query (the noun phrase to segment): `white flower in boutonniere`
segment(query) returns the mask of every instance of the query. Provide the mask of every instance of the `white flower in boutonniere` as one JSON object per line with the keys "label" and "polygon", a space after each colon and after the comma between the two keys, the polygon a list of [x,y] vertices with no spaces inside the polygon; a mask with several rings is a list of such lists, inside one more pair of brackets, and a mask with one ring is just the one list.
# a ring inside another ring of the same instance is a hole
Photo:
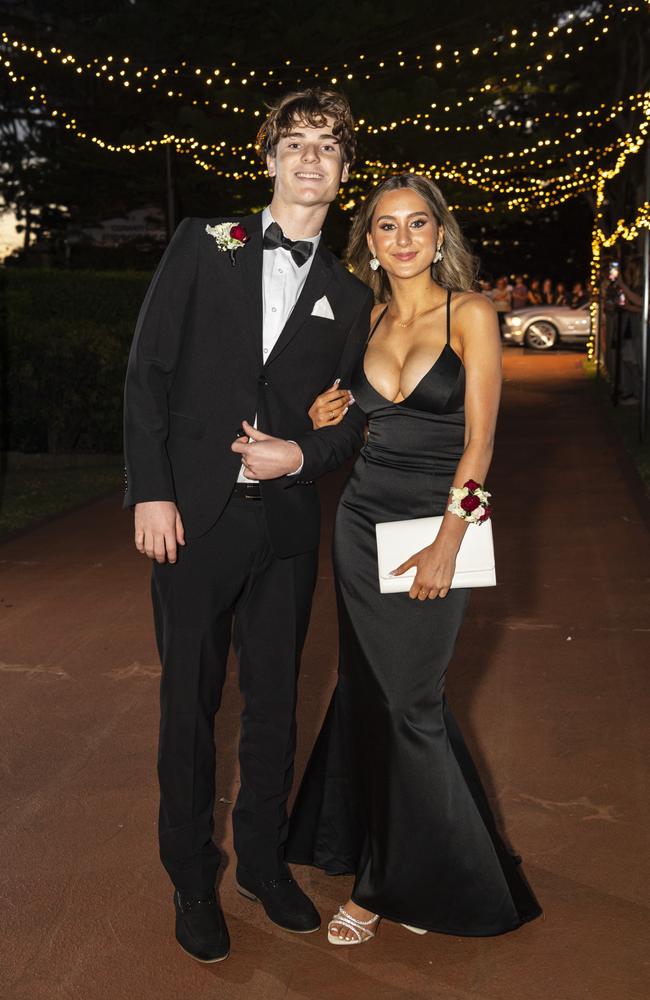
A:
{"label": "white flower in boutonniere", "polygon": [[235,263],[235,252],[243,246],[250,239],[249,235],[242,225],[226,222],[212,226],[206,225],[205,231],[216,240],[217,248],[221,251],[229,251],[231,262],[234,267]]}

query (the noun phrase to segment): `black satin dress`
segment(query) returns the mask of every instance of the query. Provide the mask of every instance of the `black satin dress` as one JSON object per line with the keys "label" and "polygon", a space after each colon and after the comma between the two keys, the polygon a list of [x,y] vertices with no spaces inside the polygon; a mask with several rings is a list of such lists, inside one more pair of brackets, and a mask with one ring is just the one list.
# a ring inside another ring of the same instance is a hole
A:
{"label": "black satin dress", "polygon": [[357,403],[368,415],[369,434],[339,503],[335,527],[334,550],[340,630],[339,680],[292,812],[286,855],[289,861],[317,866],[332,874],[355,874],[352,898],[358,905],[391,920],[453,935],[484,936],[510,931],[541,912],[513,857],[499,837],[481,782],[445,698],[445,676],[469,598],[468,590],[451,590],[445,599],[411,601],[407,593],[379,594],[375,529],[376,522],[443,514],[449,489],[464,446],[464,367],[450,344],[450,292],[447,303],[447,343],[436,362],[404,401],[393,403],[381,396],[368,381],[361,358],[350,386]]}

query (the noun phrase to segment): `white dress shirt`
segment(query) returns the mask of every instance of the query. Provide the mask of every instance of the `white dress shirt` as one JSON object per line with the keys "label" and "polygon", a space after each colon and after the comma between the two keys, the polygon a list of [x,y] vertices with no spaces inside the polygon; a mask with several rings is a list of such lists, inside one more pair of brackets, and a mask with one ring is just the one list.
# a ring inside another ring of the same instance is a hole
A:
{"label": "white dress shirt", "polygon": [[[309,259],[300,268],[294,261],[291,252],[281,247],[263,250],[262,289],[263,321],[263,351],[262,362],[265,364],[297,302],[306,280],[321,237],[320,233],[314,237],[299,237],[313,244],[313,250]],[[268,206],[262,212],[262,234],[275,221]],[[244,477],[244,468],[242,464],[237,482],[254,483],[258,481]],[[291,474],[297,475],[302,467],[302,462],[300,468]],[[257,415],[253,425],[257,426]],[[267,433],[268,428],[261,428]]]}

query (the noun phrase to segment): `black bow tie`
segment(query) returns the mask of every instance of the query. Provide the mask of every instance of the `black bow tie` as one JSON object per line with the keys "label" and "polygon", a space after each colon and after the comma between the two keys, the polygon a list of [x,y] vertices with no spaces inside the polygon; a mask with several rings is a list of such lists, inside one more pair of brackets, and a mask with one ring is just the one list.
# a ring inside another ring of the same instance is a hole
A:
{"label": "black bow tie", "polygon": [[281,247],[289,251],[296,265],[300,267],[309,259],[313,251],[313,243],[306,240],[301,240],[293,241],[285,237],[281,228],[276,222],[272,222],[265,231],[263,239],[263,245],[265,249],[275,249]]}

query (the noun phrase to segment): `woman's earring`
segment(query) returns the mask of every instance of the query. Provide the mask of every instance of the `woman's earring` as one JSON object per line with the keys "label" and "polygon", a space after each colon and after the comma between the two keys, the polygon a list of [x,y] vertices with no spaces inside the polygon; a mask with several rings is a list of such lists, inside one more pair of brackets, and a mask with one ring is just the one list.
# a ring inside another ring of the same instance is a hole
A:
{"label": "woman's earring", "polygon": [[373,256],[372,256],[369,263],[370,267],[373,271],[377,271],[380,266],[380,263],[377,257]]}
{"label": "woman's earring", "polygon": [[440,262],[445,258],[440,245],[437,249],[436,253],[433,259],[433,264]]}

